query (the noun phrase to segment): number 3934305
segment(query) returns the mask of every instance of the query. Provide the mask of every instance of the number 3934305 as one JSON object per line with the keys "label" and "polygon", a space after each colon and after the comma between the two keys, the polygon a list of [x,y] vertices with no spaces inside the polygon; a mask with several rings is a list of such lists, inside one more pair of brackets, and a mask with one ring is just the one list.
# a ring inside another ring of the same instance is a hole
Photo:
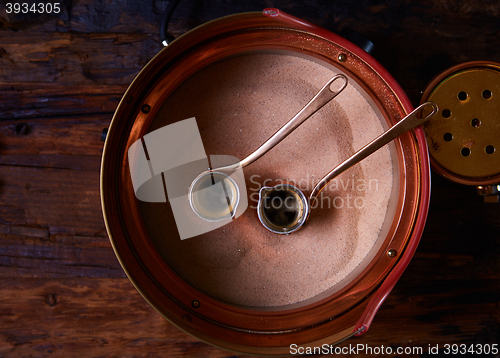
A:
{"label": "number 3934305", "polygon": [[47,3],[41,2],[7,2],[5,5],[7,14],[57,14],[61,12],[61,3],[53,2],[54,3],[48,2]]}

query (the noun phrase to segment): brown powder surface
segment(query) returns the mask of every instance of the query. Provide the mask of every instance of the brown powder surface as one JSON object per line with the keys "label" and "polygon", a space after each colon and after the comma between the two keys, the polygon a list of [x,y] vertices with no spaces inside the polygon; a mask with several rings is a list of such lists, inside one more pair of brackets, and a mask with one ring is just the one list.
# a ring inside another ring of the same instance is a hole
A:
{"label": "brown powder surface", "polygon": [[[298,231],[289,235],[273,234],[260,224],[256,211],[258,190],[271,180],[290,180],[308,194],[321,177],[384,130],[381,122],[372,106],[351,83],[338,97],[328,104],[262,158],[244,169],[250,206],[244,214],[229,224],[211,232],[185,240],[180,240],[169,204],[141,203],[143,218],[150,236],[165,261],[183,279],[199,290],[217,299],[243,306],[280,306],[307,300],[341,283],[363,260],[374,246],[384,222],[393,185],[393,166],[390,152],[387,146],[333,180],[321,194],[320,207],[313,210],[306,225]],[[235,57],[213,65],[190,78],[168,98],[153,121],[150,131],[180,120],[196,117],[207,155],[224,154],[245,158],[302,108],[335,73],[331,70],[310,60],[285,54],[261,53]]]}

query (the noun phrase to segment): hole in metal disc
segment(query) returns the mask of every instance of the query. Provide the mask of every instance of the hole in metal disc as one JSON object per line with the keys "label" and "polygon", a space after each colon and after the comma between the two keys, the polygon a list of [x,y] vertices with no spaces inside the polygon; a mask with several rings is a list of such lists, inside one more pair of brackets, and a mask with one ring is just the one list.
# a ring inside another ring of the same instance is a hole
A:
{"label": "hole in metal disc", "polygon": [[490,99],[492,97],[492,93],[491,91],[486,89],[486,91],[485,89],[482,93],[482,97],[485,99]]}
{"label": "hole in metal disc", "polygon": [[450,133],[448,132],[444,134],[443,137],[444,141],[449,142],[453,139],[453,135]]}
{"label": "hole in metal disc", "polygon": [[474,118],[473,120],[472,118],[471,124],[473,127],[478,128],[480,126],[481,122],[478,118]]}
{"label": "hole in metal disc", "polygon": [[488,145],[487,147],[486,145],[485,152],[488,154],[493,154],[495,151],[495,147],[492,145]]}
{"label": "hole in metal disc", "polygon": [[461,149],[461,155],[465,157],[469,156],[470,154],[470,149],[465,147]]}
{"label": "hole in metal disc", "polygon": [[442,112],[442,116],[445,118],[449,118],[451,115],[451,111],[448,109],[444,109]]}
{"label": "hole in metal disc", "polygon": [[464,101],[467,99],[468,95],[465,91],[462,91],[458,93],[458,96],[459,100]]}

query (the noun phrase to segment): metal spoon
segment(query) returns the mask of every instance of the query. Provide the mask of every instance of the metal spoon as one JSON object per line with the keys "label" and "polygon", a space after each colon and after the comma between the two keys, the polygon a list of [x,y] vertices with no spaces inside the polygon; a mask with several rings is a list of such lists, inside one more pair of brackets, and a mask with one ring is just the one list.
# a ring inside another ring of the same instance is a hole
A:
{"label": "metal spoon", "polygon": [[[201,218],[205,220],[214,222],[227,219],[234,216],[239,201],[238,198],[239,193],[236,184],[229,176],[237,170],[247,166],[256,161],[279,143],[315,113],[344,90],[348,83],[347,76],[339,74],[330,79],[319,91],[300,111],[265,142],[253,152],[240,162],[230,165],[207,170],[198,175],[191,184],[189,190],[189,198],[191,207],[196,214]],[[212,215],[206,215],[207,211],[213,213],[212,207],[221,207],[226,206],[227,210],[219,210],[220,214]],[[197,193],[204,189],[204,198],[198,198]],[[216,182],[221,184],[216,191],[215,186]],[[334,88],[335,83],[340,81],[338,88]],[[207,188],[211,191],[207,194]],[[227,205],[223,204],[227,201]]]}
{"label": "metal spoon", "polygon": [[[339,74],[330,79],[314,97],[291,119],[263,144],[239,163],[242,168],[254,162],[265,154],[284,139],[310,117],[344,90],[348,83],[346,76]],[[343,81],[339,89],[332,88],[333,84],[339,80]]]}
{"label": "metal spoon", "polygon": [[[258,213],[261,223],[268,229],[273,232],[281,234],[287,234],[297,230],[304,225],[309,216],[311,208],[314,204],[318,195],[330,181],[340,174],[404,133],[422,124],[434,116],[438,111],[437,105],[431,102],[425,102],[414,110],[393,126],[359,150],[324,176],[316,185],[307,199],[305,195],[295,186],[288,184],[281,184],[274,187],[265,187],[260,190],[259,195]],[[422,116],[425,109],[430,110],[428,114]]]}

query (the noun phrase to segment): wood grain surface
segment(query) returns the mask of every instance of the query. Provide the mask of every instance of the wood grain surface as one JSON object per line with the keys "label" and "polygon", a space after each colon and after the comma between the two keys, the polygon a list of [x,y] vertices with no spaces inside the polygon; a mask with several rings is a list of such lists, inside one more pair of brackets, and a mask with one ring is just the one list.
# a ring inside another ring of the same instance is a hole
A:
{"label": "wood grain surface", "polygon": [[[24,24],[8,21],[3,2],[0,15],[0,357],[240,357],[244,356],[210,346],[182,332],[164,319],[139,295],[122,270],[108,240],[101,212],[99,192],[99,173],[102,150],[101,131],[108,126],[121,96],[141,68],[161,49],[157,28],[168,1],[82,0],[66,4],[59,16],[41,24]],[[433,174],[431,207],[425,231],[414,259],[381,308],[368,332],[341,345],[366,344],[372,347],[423,347],[423,353],[403,356],[447,356],[443,349],[445,344],[500,344],[500,204],[484,203],[473,188],[455,184]],[[174,37],[208,20],[242,11],[259,11],[266,7],[275,7],[334,31],[350,27],[371,39],[375,45],[374,55],[399,82],[416,105],[428,81],[447,67],[466,61],[482,59],[500,62],[500,3],[496,1],[455,0],[347,1],[310,0],[299,3],[292,1],[183,0],[174,14],[170,29]],[[440,355],[429,355],[428,345],[440,348]]]}

